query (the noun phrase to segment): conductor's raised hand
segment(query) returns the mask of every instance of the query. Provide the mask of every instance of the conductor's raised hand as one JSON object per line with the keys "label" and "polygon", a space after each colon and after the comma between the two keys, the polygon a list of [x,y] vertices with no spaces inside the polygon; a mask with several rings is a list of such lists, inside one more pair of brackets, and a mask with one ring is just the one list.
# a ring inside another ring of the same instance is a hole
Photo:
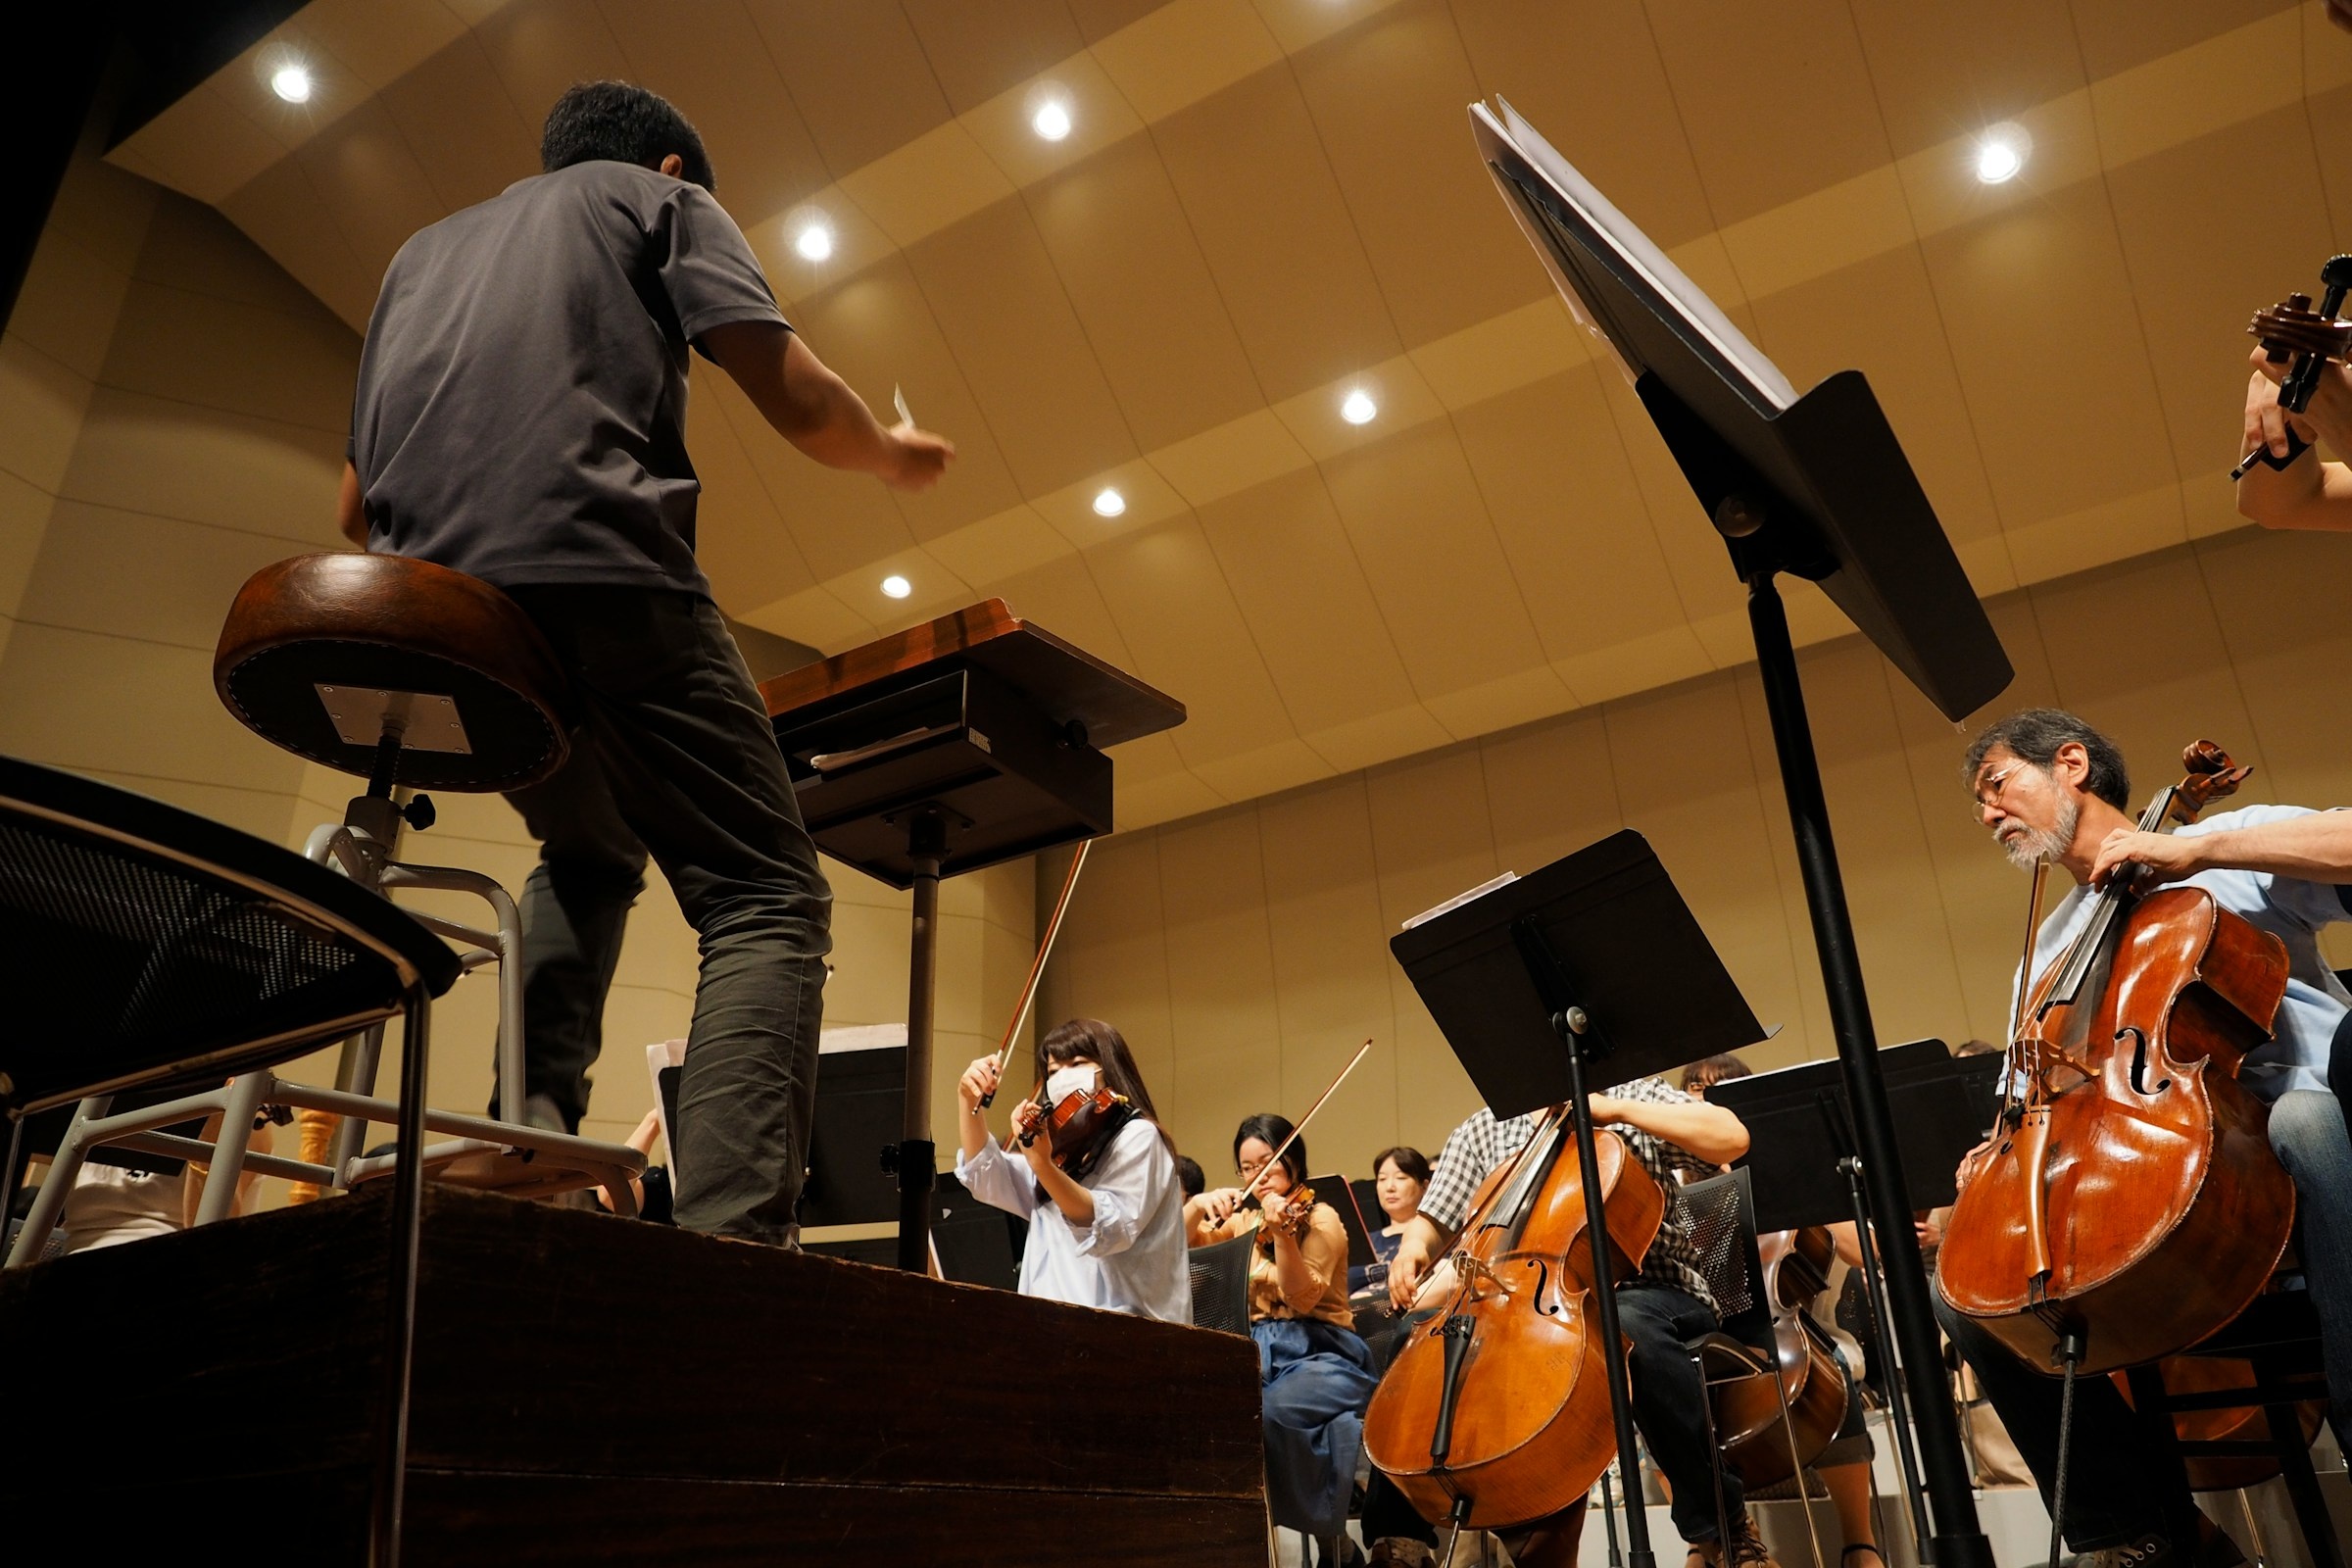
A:
{"label": "conductor's raised hand", "polygon": [[878,476],[891,488],[912,492],[924,491],[937,483],[956,455],[953,441],[903,421],[884,430],[886,457]]}

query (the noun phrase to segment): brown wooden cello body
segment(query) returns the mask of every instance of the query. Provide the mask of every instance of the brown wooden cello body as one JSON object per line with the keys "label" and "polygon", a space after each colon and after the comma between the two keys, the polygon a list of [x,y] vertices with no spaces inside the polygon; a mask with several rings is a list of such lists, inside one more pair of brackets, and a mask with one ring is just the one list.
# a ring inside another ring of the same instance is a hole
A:
{"label": "brown wooden cello body", "polygon": [[[1848,1402],[1845,1371],[1827,1334],[1808,1312],[1812,1302],[1826,1288],[1835,1246],[1826,1227],[1766,1234],[1757,1241],[1766,1298],[1771,1305],[1777,1354],[1774,1372],[1719,1385],[1714,1392],[1716,1427],[1727,1463],[1747,1489],[1759,1488],[1787,1480],[1821,1453],[1843,1424]],[[1781,1413],[1786,1398],[1788,1421],[1785,1430]]]}
{"label": "brown wooden cello body", "polygon": [[[2172,1355],[2225,1326],[2262,1291],[2285,1246],[2293,1220],[2294,1187],[2267,1143],[2267,1109],[2233,1078],[2243,1054],[2266,1038],[2287,981],[2284,946],[2192,887],[2164,887],[2141,898],[2115,884],[2100,893],[2079,938],[2038,981],[2021,1014],[2010,1056],[2013,1100],[1980,1169],[1959,1196],[1938,1259],[1937,1284],[1948,1304],[1985,1326],[2032,1366],[2051,1371],[2061,1333],[2083,1335],[2082,1372],[2101,1372]],[[2182,819],[2245,775],[2208,742],[2189,749],[2190,777],[2159,797],[2140,821],[2143,832]]]}
{"label": "brown wooden cello body", "polygon": [[[1458,1281],[1446,1310],[1410,1332],[1370,1403],[1363,1428],[1366,1453],[1428,1520],[1446,1520],[1465,1501],[1468,1528],[1507,1527],[1546,1518],[1583,1498],[1617,1455],[1604,1357],[1592,1298],[1592,1253],[1586,1234],[1590,1216],[1571,1124],[1564,1110],[1553,1110],[1517,1155],[1482,1184],[1451,1259]],[[1607,1234],[1620,1278],[1637,1272],[1663,1220],[1667,1195],[1616,1136],[1603,1132],[1595,1136]]]}

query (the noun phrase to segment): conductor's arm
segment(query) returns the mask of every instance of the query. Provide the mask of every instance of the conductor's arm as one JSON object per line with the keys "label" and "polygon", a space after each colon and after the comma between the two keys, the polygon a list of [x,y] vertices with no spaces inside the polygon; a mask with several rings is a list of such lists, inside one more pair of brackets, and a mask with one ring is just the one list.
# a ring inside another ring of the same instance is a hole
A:
{"label": "conductor's arm", "polygon": [[956,452],[952,442],[907,424],[884,427],[860,397],[817,358],[795,330],[772,320],[740,320],[711,327],[699,339],[699,347],[734,379],[771,426],[805,454],[827,466],[870,473],[896,489],[922,490],[937,482]]}

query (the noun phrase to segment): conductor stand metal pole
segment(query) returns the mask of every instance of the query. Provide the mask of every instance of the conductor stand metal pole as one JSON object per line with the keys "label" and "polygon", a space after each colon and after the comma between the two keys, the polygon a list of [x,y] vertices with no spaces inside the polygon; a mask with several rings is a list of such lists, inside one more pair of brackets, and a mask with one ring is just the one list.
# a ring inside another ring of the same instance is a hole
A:
{"label": "conductor stand metal pole", "polygon": [[[1780,566],[1761,537],[1763,513],[1740,496],[1730,496],[1715,511],[1748,591],[1749,615],[1786,798],[1871,1210],[1877,1214],[1906,1217],[1910,1214],[1862,976],[1786,612],[1773,580]],[[1879,1233],[1900,1372],[1907,1381],[1927,1491],[1933,1502],[1935,1561],[1942,1568],[1994,1568],[1988,1542],[1977,1523],[1969,1478],[1947,1388],[1940,1390],[1940,1348],[1916,1235],[1908,1224],[1893,1224]]]}
{"label": "conductor stand metal pole", "polygon": [[909,1272],[929,1272],[931,1195],[936,1181],[936,1151],[931,1122],[931,1101],[939,877],[946,851],[946,821],[939,808],[925,807],[909,820],[909,850],[913,864],[909,990],[906,1024],[906,1081],[901,1141],[893,1151],[900,1200],[897,1264]]}
{"label": "conductor stand metal pole", "polygon": [[[1879,1355],[1896,1360],[1882,1271],[1877,1262],[1876,1233],[1862,1184],[1860,1159],[1850,1155],[1840,1160],[1838,1168],[1846,1179],[1863,1257],[1861,1272],[1865,1287],[1865,1300],[1873,1320]],[[1914,1461],[1909,1402],[1898,1363],[1892,1374],[1884,1378],[1890,1415],[1889,1437],[1893,1445],[1916,1553],[1923,1564],[1933,1562],[1933,1548]]]}
{"label": "conductor stand metal pole", "polygon": [[1604,1208],[1595,1196],[1603,1193],[1590,1109],[1587,1059],[1604,1054],[1606,1048],[1584,1008],[1571,1005],[1552,1015],[1552,1024],[1568,1051],[1571,1085],[1571,1113],[1588,1214],[1587,1231],[1592,1256],[1597,1326],[1605,1351],[1604,1361],[1621,1476],[1627,1477],[1626,1556],[1627,1568],[1655,1568],[1645,1510],[1635,1499],[1640,1468],[1612,1261]]}

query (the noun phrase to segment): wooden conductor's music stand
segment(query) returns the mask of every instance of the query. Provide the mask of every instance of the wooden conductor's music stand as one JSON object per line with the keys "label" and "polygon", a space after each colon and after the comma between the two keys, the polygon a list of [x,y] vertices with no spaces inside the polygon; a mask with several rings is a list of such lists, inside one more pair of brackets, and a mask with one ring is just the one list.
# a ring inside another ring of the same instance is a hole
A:
{"label": "wooden conductor's music stand", "polygon": [[939,879],[1106,833],[1112,828],[1112,770],[1106,748],[1174,727],[1186,718],[1184,705],[1024,620],[993,599],[761,683],[760,688],[809,833],[824,853],[913,896],[905,1102],[901,1140],[882,1153],[900,1188],[899,1264],[909,1271],[927,1267],[936,1152],[930,1117]]}

